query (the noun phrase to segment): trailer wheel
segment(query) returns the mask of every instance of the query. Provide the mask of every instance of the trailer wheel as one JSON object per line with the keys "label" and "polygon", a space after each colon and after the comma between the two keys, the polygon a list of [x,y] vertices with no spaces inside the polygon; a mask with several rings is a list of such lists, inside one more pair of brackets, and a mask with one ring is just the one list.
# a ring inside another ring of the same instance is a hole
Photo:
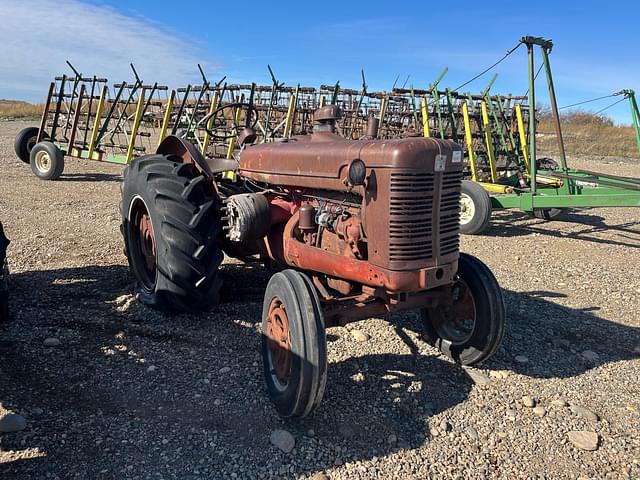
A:
{"label": "trailer wheel", "polygon": [[484,188],[475,182],[463,179],[461,188],[460,211],[460,233],[469,235],[478,234],[487,228],[490,222],[492,209],[490,197]]}
{"label": "trailer wheel", "polygon": [[21,130],[16,137],[14,143],[14,150],[19,159],[25,163],[30,164],[30,152],[36,144],[39,130],[37,127],[28,127]]}
{"label": "trailer wheel", "polygon": [[546,209],[537,209],[533,211],[533,215],[537,218],[550,221],[551,220],[557,220],[562,218],[568,213],[569,209],[567,208],[550,208]]}
{"label": "trailer wheel", "polygon": [[217,242],[220,226],[217,211],[218,199],[209,181],[190,164],[179,163],[176,157],[161,155],[147,155],[134,160],[125,171],[122,186],[121,214],[125,251],[132,272],[138,282],[138,297],[145,304],[166,312],[191,312],[209,309],[218,303],[221,280],[217,270],[224,256]]}
{"label": "trailer wheel", "polygon": [[284,417],[305,417],[317,408],[324,394],[327,372],[327,353],[325,329],[318,296],[316,291],[308,277],[300,272],[289,269],[277,273],[271,277],[265,293],[262,318],[262,340],[261,344],[264,374],[268,393],[278,412]]}
{"label": "trailer wheel", "polygon": [[62,175],[64,168],[64,154],[56,145],[48,141],[43,141],[32,147],[30,154],[30,163],[32,171],[38,178],[45,180],[56,180]]}
{"label": "trailer wheel", "polygon": [[426,333],[426,340],[455,362],[462,365],[474,365],[486,360],[492,356],[500,344],[504,334],[505,324],[505,309],[501,289],[490,269],[478,259],[470,255],[461,253],[459,261],[458,278],[452,289],[454,300],[453,306],[444,306],[421,310],[421,314]]}

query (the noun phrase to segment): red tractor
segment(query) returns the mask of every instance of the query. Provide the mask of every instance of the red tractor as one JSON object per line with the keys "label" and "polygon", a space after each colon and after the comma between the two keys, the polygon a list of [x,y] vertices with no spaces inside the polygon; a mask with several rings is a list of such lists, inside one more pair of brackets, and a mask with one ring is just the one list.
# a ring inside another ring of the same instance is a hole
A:
{"label": "red tractor", "polygon": [[327,373],[327,353],[325,328],[402,310],[418,310],[423,320],[426,339],[454,361],[466,366],[484,361],[495,352],[504,334],[505,312],[501,290],[491,271],[478,259],[459,252],[459,206],[463,164],[461,148],[453,142],[431,138],[376,140],[374,124],[365,140],[346,140],[334,132],[339,109],[330,106],[316,110],[313,134],[294,137],[284,141],[251,145],[256,133],[249,128],[237,128],[241,151],[237,159],[204,158],[192,144],[173,135],[166,138],[155,155],[140,157],[126,168],[122,190],[122,228],[129,265],[138,283],[141,302],[165,311],[200,311],[216,305],[221,282],[218,270],[224,254],[238,258],[256,256],[283,268],[272,276],[265,291],[262,319],[262,356],[268,393],[283,416],[302,417],[312,412],[322,400]]}

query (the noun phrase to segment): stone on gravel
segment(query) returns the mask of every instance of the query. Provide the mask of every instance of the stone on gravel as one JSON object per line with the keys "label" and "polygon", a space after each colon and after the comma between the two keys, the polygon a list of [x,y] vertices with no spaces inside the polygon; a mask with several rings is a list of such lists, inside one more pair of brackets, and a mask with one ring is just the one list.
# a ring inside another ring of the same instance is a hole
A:
{"label": "stone on gravel", "polygon": [[592,362],[596,362],[598,361],[600,356],[595,352],[591,350],[586,350],[582,352],[581,356],[586,360]]}
{"label": "stone on gravel", "polygon": [[151,365],[147,368],[147,372],[153,372],[157,370],[157,367],[155,365]]}
{"label": "stone on gravel", "polygon": [[20,415],[13,413],[9,413],[0,419],[0,433],[7,433],[20,431],[26,428],[26,419]]}
{"label": "stone on gravel", "polygon": [[387,443],[391,445],[395,445],[397,442],[397,437],[395,434],[391,434],[388,436]]}
{"label": "stone on gravel", "polygon": [[544,417],[546,413],[546,409],[544,407],[540,406],[536,406],[536,407],[532,409],[533,413],[540,417]]}
{"label": "stone on gravel", "polygon": [[40,407],[36,407],[32,409],[31,410],[31,414],[36,416],[41,415],[44,413],[43,409],[39,408]]}
{"label": "stone on gravel", "polygon": [[530,396],[523,396],[521,400],[524,406],[530,408],[532,408],[536,406],[537,402],[535,398]]}
{"label": "stone on gravel", "polygon": [[512,420],[512,421],[516,419],[516,411],[513,409],[509,409],[506,411],[506,415],[507,419]]}
{"label": "stone on gravel", "polygon": [[273,431],[270,436],[270,440],[271,444],[275,446],[279,449],[285,453],[290,453],[295,446],[295,439],[292,434],[285,430],[279,429]]}
{"label": "stone on gravel", "polygon": [[598,448],[599,438],[597,433],[589,431],[569,431],[567,434],[569,441],[575,446],[583,450],[592,451],[596,450]]}
{"label": "stone on gravel", "polygon": [[439,425],[440,429],[444,432],[449,432],[452,430],[452,426],[450,422],[446,420],[442,420]]}
{"label": "stone on gravel", "polygon": [[596,413],[584,407],[576,405],[570,405],[570,409],[573,414],[590,421],[598,421],[600,417]]}
{"label": "stone on gravel", "polygon": [[219,371],[220,374],[225,374],[230,372],[231,370],[231,368],[227,366],[220,368]]}
{"label": "stone on gravel", "polygon": [[528,357],[527,357],[523,355],[518,355],[516,356],[515,357],[515,361],[519,363],[526,363],[529,361]]}
{"label": "stone on gravel", "polygon": [[499,379],[503,379],[508,377],[508,372],[503,370],[490,370],[489,373],[490,378]]}
{"label": "stone on gravel", "polygon": [[474,383],[481,386],[489,386],[493,383],[489,377],[479,370],[470,368],[465,368],[464,370]]}
{"label": "stone on gravel", "polygon": [[554,399],[551,403],[553,406],[560,407],[564,407],[568,406],[568,404],[565,399],[559,398],[558,399]]}
{"label": "stone on gravel", "polygon": [[465,432],[469,438],[474,439],[472,440],[477,440],[479,439],[479,435],[477,431],[477,429],[470,425],[465,428]]}
{"label": "stone on gravel", "polygon": [[346,423],[344,423],[339,426],[338,430],[341,436],[345,438],[350,438],[354,436],[355,432],[352,426]]}
{"label": "stone on gravel", "polygon": [[56,347],[61,345],[61,341],[58,338],[52,337],[48,338],[46,338],[43,343],[44,346],[49,347]]}
{"label": "stone on gravel", "polygon": [[351,330],[350,333],[354,340],[358,342],[365,342],[369,340],[370,336],[364,332],[360,330]]}

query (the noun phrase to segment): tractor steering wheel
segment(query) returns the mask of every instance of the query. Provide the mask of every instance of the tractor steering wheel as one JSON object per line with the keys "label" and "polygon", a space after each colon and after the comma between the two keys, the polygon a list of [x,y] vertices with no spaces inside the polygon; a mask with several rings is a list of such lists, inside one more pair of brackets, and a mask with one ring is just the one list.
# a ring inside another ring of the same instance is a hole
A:
{"label": "tractor steering wheel", "polygon": [[[258,111],[253,104],[241,102],[237,102],[224,105],[202,118],[199,123],[204,126],[204,130],[210,135],[212,139],[220,141],[224,140],[228,140],[235,137],[245,128],[249,128],[254,129],[258,121]],[[245,120],[249,115],[251,118],[251,123],[247,125],[246,123],[241,125],[237,124],[235,118],[238,109],[246,109]]]}

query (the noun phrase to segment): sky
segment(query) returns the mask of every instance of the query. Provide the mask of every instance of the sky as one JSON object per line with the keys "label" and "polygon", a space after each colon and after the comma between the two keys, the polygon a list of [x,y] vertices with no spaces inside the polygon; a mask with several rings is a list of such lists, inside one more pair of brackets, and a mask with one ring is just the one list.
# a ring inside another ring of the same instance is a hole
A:
{"label": "sky", "polygon": [[[200,80],[196,64],[201,63],[211,81],[226,76],[231,83],[271,83],[266,65],[270,65],[281,82],[314,86],[339,82],[345,87],[360,89],[362,68],[370,90],[389,90],[398,77],[398,84],[426,89],[445,67],[449,69],[440,86],[456,87],[498,60],[525,35],[540,36],[554,40],[551,62],[559,105],[563,106],[630,88],[640,92],[639,1],[562,1],[511,2],[501,1],[469,2],[341,2],[323,1],[245,2],[179,0],[0,0],[0,98],[20,99],[35,102],[44,100],[49,82],[55,74],[70,73],[64,61],[69,59],[82,74],[106,77],[112,82],[133,79],[128,63],[133,62],[144,81],[164,83],[173,88]],[[493,93],[522,95],[528,90],[526,52],[523,46],[492,71],[498,74]],[[632,122],[627,101],[605,111],[620,124]],[[464,88],[476,93],[482,90],[491,78],[489,73]],[[547,102],[545,78],[541,74],[537,83],[537,100]],[[610,105],[617,98],[610,98],[583,106],[595,112]]]}

